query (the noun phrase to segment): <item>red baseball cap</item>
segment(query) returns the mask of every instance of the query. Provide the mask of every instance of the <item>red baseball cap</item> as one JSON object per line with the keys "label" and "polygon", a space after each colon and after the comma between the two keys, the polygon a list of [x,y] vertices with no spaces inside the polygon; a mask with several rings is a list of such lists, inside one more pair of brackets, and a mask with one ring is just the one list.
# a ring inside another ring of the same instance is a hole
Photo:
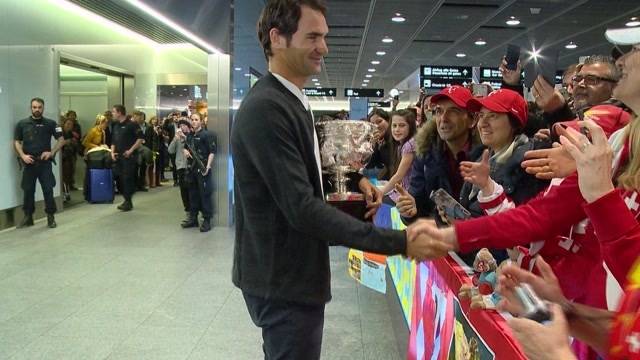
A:
{"label": "red baseball cap", "polygon": [[473,96],[470,90],[462,86],[457,85],[453,85],[445,88],[441,90],[438,94],[432,96],[430,102],[431,104],[435,104],[435,102],[445,99],[451,100],[453,102],[458,106],[464,109],[467,109],[469,101],[473,99]]}
{"label": "red baseball cap", "polygon": [[506,89],[500,89],[492,92],[483,98],[475,98],[469,101],[468,107],[471,112],[479,112],[483,107],[497,113],[505,113],[513,115],[520,123],[522,127],[526,126],[528,119],[528,106],[526,101],[520,94],[515,91]]}

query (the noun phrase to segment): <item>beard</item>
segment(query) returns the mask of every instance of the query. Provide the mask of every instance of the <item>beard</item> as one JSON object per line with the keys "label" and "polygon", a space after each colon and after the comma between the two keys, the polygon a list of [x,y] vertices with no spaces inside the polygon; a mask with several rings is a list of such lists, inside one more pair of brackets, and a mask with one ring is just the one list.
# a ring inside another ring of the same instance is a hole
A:
{"label": "beard", "polygon": [[42,112],[34,111],[32,111],[32,117],[36,118],[40,118],[42,116]]}

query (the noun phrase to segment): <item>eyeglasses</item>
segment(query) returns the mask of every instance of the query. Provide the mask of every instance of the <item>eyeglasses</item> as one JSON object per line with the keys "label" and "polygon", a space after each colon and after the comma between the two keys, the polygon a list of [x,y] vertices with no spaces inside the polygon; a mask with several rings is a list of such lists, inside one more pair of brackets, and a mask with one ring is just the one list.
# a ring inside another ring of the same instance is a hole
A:
{"label": "eyeglasses", "polygon": [[596,86],[600,84],[600,82],[604,81],[606,82],[617,83],[617,80],[612,79],[598,76],[594,75],[585,75],[587,76],[579,75],[574,75],[571,80],[574,85],[576,85],[580,83],[584,80],[585,85],[588,86]]}

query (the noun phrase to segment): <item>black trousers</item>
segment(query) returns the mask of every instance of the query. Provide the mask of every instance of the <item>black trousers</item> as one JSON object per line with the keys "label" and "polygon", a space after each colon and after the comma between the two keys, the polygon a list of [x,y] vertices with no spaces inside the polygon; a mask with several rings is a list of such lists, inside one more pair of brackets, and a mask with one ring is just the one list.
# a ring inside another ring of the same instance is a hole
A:
{"label": "black trousers", "polygon": [[186,180],[187,174],[187,169],[177,169],[178,181],[179,183],[180,193],[185,212],[189,212],[191,208],[190,204],[189,193],[189,187],[187,179]]}
{"label": "black trousers", "polygon": [[292,302],[265,299],[260,297],[253,296],[242,292],[250,315],[254,324],[262,329],[264,360],[295,360],[300,359],[311,360],[320,359],[322,341],[325,305],[308,305]]}
{"label": "black trousers", "polygon": [[169,157],[171,165],[172,171],[173,181],[176,182],[178,178],[177,177],[176,157],[176,155],[174,154],[169,154]]}
{"label": "black trousers", "polygon": [[133,195],[136,189],[137,169],[137,160],[134,155],[128,158],[121,157],[116,161],[115,166],[115,171],[118,177],[119,181],[118,180],[119,191],[123,196],[126,201],[131,201]]}
{"label": "black trousers", "polygon": [[210,170],[206,176],[202,176],[198,171],[190,171],[188,175],[189,177],[189,193],[190,213],[193,215],[197,215],[200,211],[204,219],[211,219],[213,215],[213,211],[212,196],[213,190],[212,171]]}
{"label": "black trousers", "polygon": [[37,161],[34,163],[29,165],[25,165],[22,178],[21,185],[23,192],[23,210],[26,215],[31,215],[35,210],[35,199],[36,181],[38,180],[40,183],[45,202],[45,212],[48,214],[54,214],[57,210],[53,194],[53,190],[56,184],[56,180],[52,171],[52,161]]}

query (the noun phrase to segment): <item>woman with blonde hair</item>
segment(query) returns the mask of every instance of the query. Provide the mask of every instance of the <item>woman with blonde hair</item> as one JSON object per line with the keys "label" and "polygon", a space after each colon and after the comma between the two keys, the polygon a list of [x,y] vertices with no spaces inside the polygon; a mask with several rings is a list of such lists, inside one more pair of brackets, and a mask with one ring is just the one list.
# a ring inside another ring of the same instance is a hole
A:
{"label": "woman with blonde hair", "polygon": [[108,122],[106,117],[102,114],[98,114],[96,118],[95,125],[90,130],[85,137],[82,143],[85,150],[85,154],[90,150],[105,144],[106,137],[105,135],[105,131]]}

